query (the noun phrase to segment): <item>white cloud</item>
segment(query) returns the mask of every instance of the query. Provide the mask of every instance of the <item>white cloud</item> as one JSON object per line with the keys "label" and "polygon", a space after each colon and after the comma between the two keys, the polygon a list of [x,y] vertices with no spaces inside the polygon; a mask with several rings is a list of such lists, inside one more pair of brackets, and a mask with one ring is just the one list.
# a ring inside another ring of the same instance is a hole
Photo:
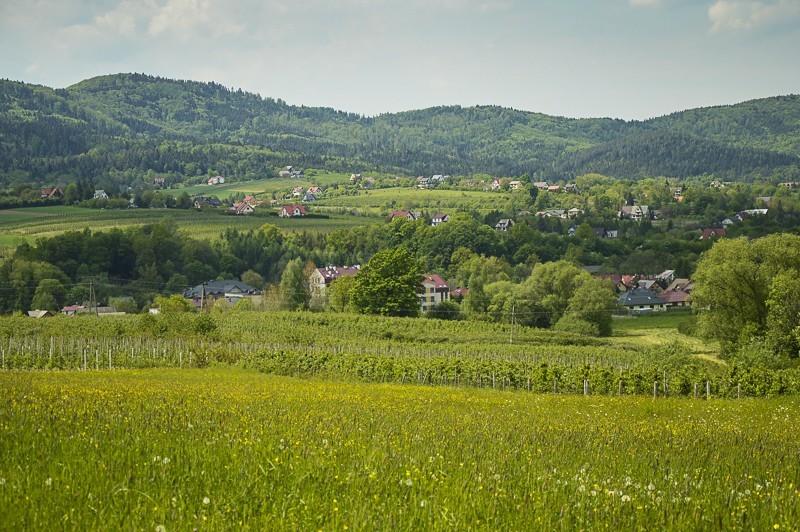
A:
{"label": "white cloud", "polygon": [[800,0],[779,0],[773,3],[749,0],[719,0],[709,8],[708,15],[712,25],[710,31],[714,33],[725,31],[750,30],[772,26],[794,20],[800,19]]}

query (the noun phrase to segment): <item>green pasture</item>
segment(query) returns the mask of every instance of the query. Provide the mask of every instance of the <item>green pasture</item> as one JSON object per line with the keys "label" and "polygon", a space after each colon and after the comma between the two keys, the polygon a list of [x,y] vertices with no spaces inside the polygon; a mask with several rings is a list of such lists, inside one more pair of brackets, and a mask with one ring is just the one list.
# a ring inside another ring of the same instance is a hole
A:
{"label": "green pasture", "polygon": [[361,210],[370,209],[384,211],[399,209],[422,209],[434,214],[439,212],[470,211],[487,212],[493,210],[503,211],[512,209],[512,196],[508,193],[431,189],[399,188],[400,187],[366,190],[359,190],[357,195],[345,195],[328,197],[324,195],[320,198],[319,205],[343,207],[350,209],[356,208]]}
{"label": "green pasture", "polygon": [[798,482],[800,407],[797,398],[743,400],[565,396],[413,385],[349,383],[266,375],[234,368],[217,367],[205,369],[162,369],[71,372],[0,372],[0,528],[12,530],[185,530],[189,529],[330,530],[796,530],[800,519]]}
{"label": "green pasture", "polygon": [[268,223],[289,231],[316,231],[329,232],[336,229],[383,222],[384,219],[338,214],[335,209],[319,210],[325,213],[326,218],[301,218],[283,219],[271,214],[277,213],[277,208],[265,206],[257,209],[256,215],[247,216],[234,216],[223,214],[222,210],[139,209],[135,210],[102,210],[60,206],[17,209],[10,211],[0,211],[0,249],[12,248],[24,242],[33,243],[37,238],[54,236],[70,230],[82,230],[87,227],[94,232],[116,228],[124,228],[158,222],[165,217],[172,218],[187,235],[201,239],[217,239],[224,229],[231,227],[248,230]]}
{"label": "green pasture", "polygon": [[334,184],[344,185],[349,183],[350,174],[337,173],[318,170],[309,170],[304,178],[269,178],[243,182],[234,182],[221,185],[199,185],[166,189],[160,192],[177,196],[186,192],[191,196],[215,196],[223,198],[235,193],[240,193],[256,195],[260,197],[270,197],[274,191],[279,197],[298,186],[308,187],[317,185],[325,187]]}

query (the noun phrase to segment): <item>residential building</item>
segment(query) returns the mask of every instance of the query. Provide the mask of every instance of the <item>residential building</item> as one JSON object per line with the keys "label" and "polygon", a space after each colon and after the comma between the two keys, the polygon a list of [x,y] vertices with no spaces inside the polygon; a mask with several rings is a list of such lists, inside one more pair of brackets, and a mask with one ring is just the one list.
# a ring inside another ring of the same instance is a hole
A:
{"label": "residential building", "polygon": [[450,294],[449,287],[442,277],[437,274],[428,274],[423,280],[418,295],[420,302],[421,311],[424,313],[428,311],[434,306],[444,301],[450,300]]}
{"label": "residential building", "polygon": [[52,188],[43,188],[41,192],[41,199],[46,199],[63,198],[63,192],[61,188],[56,187]]}
{"label": "residential building", "polygon": [[234,304],[245,297],[251,299],[256,303],[260,303],[262,292],[259,290],[243,282],[234,280],[211,280],[194,287],[183,292],[183,296],[193,302],[198,309],[201,301],[213,301],[223,298],[229,303]]}
{"label": "residential building", "polygon": [[446,223],[449,219],[449,214],[437,214],[432,217],[431,226],[436,226],[442,223]]}
{"label": "residential building", "polygon": [[329,266],[322,268],[316,268],[310,278],[310,284],[312,296],[324,299],[326,292],[332,281],[343,277],[356,275],[360,270],[360,265],[338,267],[336,266]]}
{"label": "residential building", "polygon": [[394,210],[389,216],[389,222],[397,218],[404,218],[409,221],[413,221],[418,219],[422,219],[423,215],[420,211]]}
{"label": "residential building", "polygon": [[283,207],[279,211],[278,216],[283,218],[292,217],[301,217],[306,215],[306,211],[303,205],[288,205]]}
{"label": "residential building", "polygon": [[619,304],[627,310],[629,314],[645,314],[655,312],[667,311],[667,302],[656,294],[651,290],[640,288],[634,288],[620,295],[618,300]]}
{"label": "residential building", "polygon": [[500,219],[495,226],[495,230],[498,231],[505,232],[509,230],[516,223],[510,219]]}
{"label": "residential building", "polygon": [[251,205],[246,202],[242,201],[243,202],[238,202],[228,209],[228,214],[242,215],[246,215],[253,214],[254,210]]}
{"label": "residential building", "polygon": [[705,230],[704,228],[700,237],[701,240],[705,240],[713,238],[722,238],[726,236],[726,228],[706,228]]}
{"label": "residential building", "polygon": [[200,209],[204,207],[217,208],[222,206],[222,202],[218,198],[214,197],[204,197],[200,196],[194,199],[194,204],[195,208]]}
{"label": "residential building", "polygon": [[652,219],[653,217],[651,209],[646,205],[625,205],[619,212],[619,217],[622,219],[626,219],[635,221],[639,221],[647,219]]}

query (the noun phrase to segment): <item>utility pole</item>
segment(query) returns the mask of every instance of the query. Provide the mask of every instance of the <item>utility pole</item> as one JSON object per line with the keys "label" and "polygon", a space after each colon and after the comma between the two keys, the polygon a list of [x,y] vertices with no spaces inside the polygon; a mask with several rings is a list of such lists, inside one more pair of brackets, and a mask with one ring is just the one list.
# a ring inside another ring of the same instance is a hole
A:
{"label": "utility pole", "polygon": [[201,286],[201,306],[200,310],[201,314],[205,309],[204,305],[205,283],[202,283]]}
{"label": "utility pole", "polygon": [[513,344],[513,335],[515,323],[515,304],[512,304],[512,313],[511,328],[510,339],[510,343]]}
{"label": "utility pole", "polygon": [[99,312],[97,306],[96,295],[93,286],[93,280],[90,280],[90,294],[89,292],[90,310],[93,305],[95,312],[96,316],[99,316]]}

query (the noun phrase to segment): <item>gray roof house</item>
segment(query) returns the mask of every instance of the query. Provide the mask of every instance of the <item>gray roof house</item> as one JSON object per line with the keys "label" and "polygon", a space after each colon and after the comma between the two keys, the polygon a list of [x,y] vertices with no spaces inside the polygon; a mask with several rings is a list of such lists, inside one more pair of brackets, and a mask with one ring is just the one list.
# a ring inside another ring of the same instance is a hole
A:
{"label": "gray roof house", "polygon": [[188,299],[194,299],[198,300],[202,297],[216,299],[223,297],[236,299],[248,296],[260,295],[261,291],[243,282],[234,280],[212,280],[196,286],[183,292],[183,296]]}
{"label": "gray roof house", "polygon": [[652,290],[641,288],[635,288],[623,293],[619,296],[618,303],[627,310],[629,314],[643,314],[663,311],[667,311],[667,302],[656,294]]}

